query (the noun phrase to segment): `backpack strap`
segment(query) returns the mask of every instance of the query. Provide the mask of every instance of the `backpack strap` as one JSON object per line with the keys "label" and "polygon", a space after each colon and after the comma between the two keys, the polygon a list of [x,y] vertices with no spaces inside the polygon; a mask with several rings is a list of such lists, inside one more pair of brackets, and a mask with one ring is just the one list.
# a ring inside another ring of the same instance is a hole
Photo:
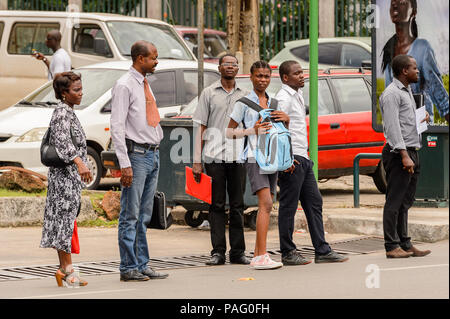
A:
{"label": "backpack strap", "polygon": [[[259,112],[264,109],[258,104],[254,102],[246,97],[243,97],[238,100],[238,101],[243,103],[245,104],[254,110],[259,113]],[[277,110],[278,106],[278,100],[277,100],[274,98],[272,98],[271,101],[270,108],[276,110]]]}
{"label": "backpack strap", "polygon": [[278,100],[274,98],[272,98],[271,101],[270,108],[276,110],[277,110],[278,106]]}
{"label": "backpack strap", "polygon": [[259,113],[259,112],[264,109],[259,105],[246,97],[243,97],[238,100],[238,101],[243,103],[245,104],[252,109]]}

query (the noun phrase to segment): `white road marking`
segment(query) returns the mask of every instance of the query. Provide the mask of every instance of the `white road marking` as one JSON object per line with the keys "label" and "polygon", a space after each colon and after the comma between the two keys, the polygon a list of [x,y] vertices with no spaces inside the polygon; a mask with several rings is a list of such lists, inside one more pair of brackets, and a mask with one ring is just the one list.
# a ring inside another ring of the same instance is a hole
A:
{"label": "white road marking", "polygon": [[450,265],[448,264],[436,264],[434,265],[414,266],[408,267],[388,268],[383,268],[385,269],[380,268],[380,271],[393,271],[411,269],[429,268],[438,267],[447,267]]}
{"label": "white road marking", "polygon": [[41,295],[24,297],[11,298],[14,299],[27,299],[46,298],[59,297],[61,298],[67,296],[83,295],[90,294],[99,294],[116,292],[120,292],[133,291],[137,289],[121,289],[119,290],[112,290],[92,291],[88,291],[76,293],[59,294],[49,295]]}

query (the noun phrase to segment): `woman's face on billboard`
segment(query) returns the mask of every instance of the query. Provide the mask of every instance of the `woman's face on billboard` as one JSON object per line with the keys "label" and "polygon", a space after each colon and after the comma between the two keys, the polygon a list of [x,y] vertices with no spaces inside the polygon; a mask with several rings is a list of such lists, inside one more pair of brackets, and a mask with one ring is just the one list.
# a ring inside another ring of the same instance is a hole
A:
{"label": "woman's face on billboard", "polygon": [[407,22],[411,19],[411,15],[415,15],[413,8],[412,8],[410,0],[391,0],[390,10],[390,14],[392,22],[395,23]]}

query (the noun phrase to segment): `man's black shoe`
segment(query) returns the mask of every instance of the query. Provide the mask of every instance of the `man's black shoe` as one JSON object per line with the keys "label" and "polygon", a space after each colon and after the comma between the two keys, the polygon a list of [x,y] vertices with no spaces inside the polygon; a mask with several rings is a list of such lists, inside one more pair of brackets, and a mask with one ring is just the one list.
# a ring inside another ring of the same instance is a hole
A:
{"label": "man's black shoe", "polygon": [[206,263],[206,265],[223,265],[225,262],[225,257],[219,254],[214,254]]}
{"label": "man's black shoe", "polygon": [[149,277],[142,274],[137,270],[133,270],[128,272],[120,274],[120,281],[124,281],[128,282],[129,281],[134,282],[143,281],[147,281],[150,279]]}
{"label": "man's black shoe", "polygon": [[311,260],[306,258],[300,254],[300,253],[295,250],[294,250],[290,252],[285,256],[282,256],[282,261],[283,265],[304,265],[308,264],[312,262]]}
{"label": "man's black shoe", "polygon": [[343,262],[349,260],[349,258],[337,253],[336,252],[332,250],[332,251],[325,255],[315,255],[315,263],[324,263]]}
{"label": "man's black shoe", "polygon": [[160,273],[155,271],[149,267],[147,268],[141,272],[144,275],[150,278],[151,279],[164,279],[168,277],[169,275],[166,273]]}
{"label": "man's black shoe", "polygon": [[230,257],[230,263],[235,264],[242,264],[246,265],[250,264],[250,260],[244,255],[240,255],[242,256],[235,258],[237,257],[233,258]]}

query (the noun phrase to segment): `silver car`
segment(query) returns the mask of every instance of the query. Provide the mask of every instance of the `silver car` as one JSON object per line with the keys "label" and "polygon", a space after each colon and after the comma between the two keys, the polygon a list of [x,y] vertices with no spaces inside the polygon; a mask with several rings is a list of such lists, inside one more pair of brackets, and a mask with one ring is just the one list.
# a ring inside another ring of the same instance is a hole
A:
{"label": "silver car", "polygon": [[[319,69],[325,69],[338,66],[347,67],[361,67],[364,61],[371,61],[371,37],[338,37],[336,38],[318,38],[318,57]],[[269,65],[279,67],[284,61],[291,60],[298,61],[304,69],[309,69],[309,39],[284,42],[285,47],[269,61]]]}

